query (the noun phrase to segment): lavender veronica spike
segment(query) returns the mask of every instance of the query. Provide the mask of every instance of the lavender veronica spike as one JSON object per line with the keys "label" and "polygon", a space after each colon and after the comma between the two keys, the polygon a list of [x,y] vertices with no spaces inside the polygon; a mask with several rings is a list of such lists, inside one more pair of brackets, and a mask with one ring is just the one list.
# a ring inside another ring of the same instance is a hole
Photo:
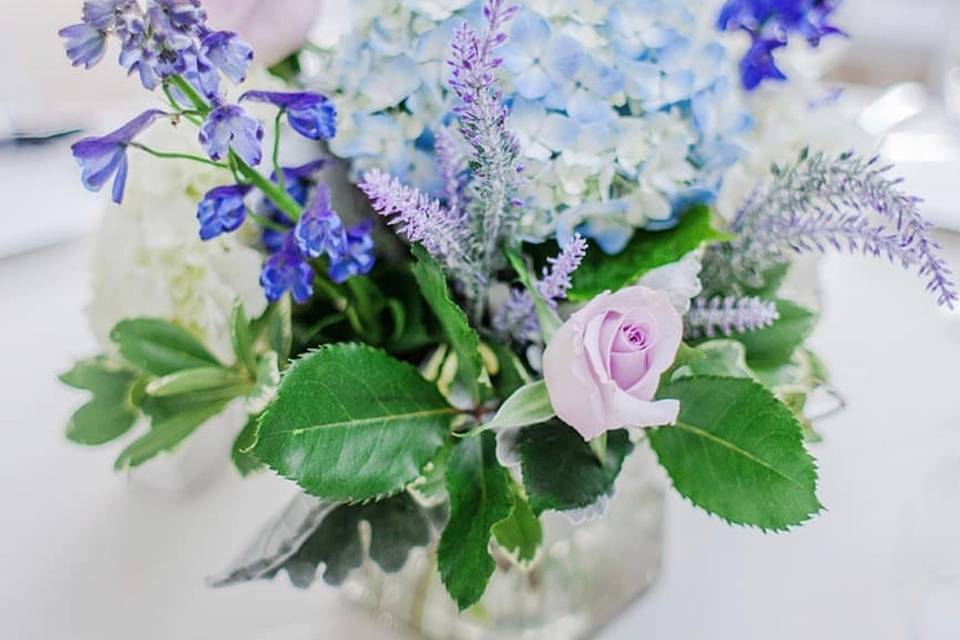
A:
{"label": "lavender veronica spike", "polygon": [[[940,305],[953,308],[958,300],[957,290],[950,271],[940,254],[940,246],[931,236],[932,225],[923,218],[918,209],[919,200],[902,193],[899,181],[888,177],[890,167],[880,165],[877,158],[865,159],[851,152],[832,158],[820,153],[810,155],[805,151],[798,161],[787,167],[775,169],[773,184],[747,201],[731,225],[738,238],[728,245],[712,248],[705,260],[704,273],[723,290],[723,283],[738,280],[750,286],[762,284],[762,272],[786,260],[786,252],[823,252],[830,248],[839,251],[859,252],[898,261],[906,268],[918,264],[920,275],[928,278],[927,289],[936,294]],[[869,217],[871,213],[888,221],[889,226],[872,223]]]}
{"label": "lavender veronica spike", "polygon": [[390,224],[396,227],[399,234],[411,242],[418,242],[452,271],[465,270],[467,277],[475,276],[476,268],[464,248],[466,232],[461,218],[442,207],[439,201],[430,199],[427,195],[413,188],[406,187],[398,180],[375,169],[366,173],[359,187],[369,198],[375,211],[386,218]]}
{"label": "lavender veronica spike", "polygon": [[[548,303],[555,307],[560,300],[565,299],[569,290],[572,286],[572,277],[586,256],[587,244],[584,238],[576,234],[557,257],[548,259],[549,266],[544,268],[541,279],[536,283],[537,289]],[[504,336],[511,336],[520,343],[532,343],[540,340],[540,329],[533,300],[528,292],[513,290],[508,300],[499,308],[494,316],[493,324],[498,333]]]}
{"label": "lavender veronica spike", "polygon": [[446,127],[441,127],[436,134],[436,150],[438,163],[444,186],[443,197],[449,210],[456,212],[461,211],[461,199],[464,186],[462,175],[466,170],[466,163],[458,141],[451,130]]}
{"label": "lavender veronica spike", "polygon": [[508,112],[501,93],[496,86],[496,72],[502,62],[493,52],[508,39],[502,28],[516,13],[517,7],[507,6],[504,0],[485,0],[483,7],[485,26],[483,32],[477,32],[465,23],[455,33],[452,48],[450,87],[459,98],[460,104],[455,110],[459,117],[461,133],[473,150],[472,165],[474,169],[469,207],[471,220],[476,222],[475,236],[480,244],[481,263],[484,274],[492,271],[503,239],[513,243],[513,230],[517,215],[512,215],[513,197],[517,186],[519,143],[516,137],[507,127]]}
{"label": "lavender veronica spike", "polygon": [[770,326],[779,319],[779,314],[773,302],[753,297],[741,298],[729,297],[701,298],[694,299],[691,309],[685,318],[687,333],[692,337],[713,337],[719,334],[726,336],[753,331]]}

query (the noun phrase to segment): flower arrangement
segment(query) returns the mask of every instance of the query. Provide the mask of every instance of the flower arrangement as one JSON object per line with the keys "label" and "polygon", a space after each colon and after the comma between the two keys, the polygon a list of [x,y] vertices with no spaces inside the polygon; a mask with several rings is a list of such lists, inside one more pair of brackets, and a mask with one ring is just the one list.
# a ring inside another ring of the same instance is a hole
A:
{"label": "flower arrangement", "polygon": [[[321,60],[321,72],[295,77],[317,90],[252,89],[231,100],[225,83],[244,84],[254,51],[236,33],[212,30],[197,0],[87,0],[81,23],[62,30],[73,64],[89,68],[103,59],[108,39],[120,41],[120,65],[166,101],[108,135],[82,139],[72,147],[88,189],[101,190],[112,180],[113,202],[124,201],[133,152],[185,169],[176,191],[195,204],[194,241],[259,264],[259,297],[246,292],[250,269],[237,266],[228,279],[211,281],[202,301],[233,291],[228,317],[216,326],[185,307],[171,317],[124,317],[112,328],[104,355],[80,362],[61,379],[93,396],[70,420],[68,438],[91,446],[118,440],[145,420],[150,427],[121,451],[116,468],[133,468],[178,446],[229,405],[241,403],[249,416],[230,453],[242,475],[267,467],[318,499],[278,555],[239,566],[223,582],[274,576],[281,568],[308,585],[322,563],[327,581],[338,582],[367,555],[387,572],[401,568],[411,548],[428,544],[435,530],[438,574],[461,611],[479,602],[496,564],[490,548],[524,566],[537,562],[544,512],[602,512],[626,458],[638,447],[650,447],[682,496],[731,523],[784,532],[820,513],[816,466],[804,443],[812,432],[803,407],[827,374],[806,343],[816,312],[786,298],[781,287],[796,254],[841,251],[883,257],[919,272],[939,305],[953,308],[959,296],[927,223],[882,162],[850,151],[791,150],[726,217],[716,214],[727,179],[769,149],[756,149],[756,95],[787,79],[772,55],[797,33],[812,45],[838,31],[827,22],[837,3],[826,0],[730,0],[721,7],[695,0],[532,0],[515,5],[503,0],[380,0],[364,4],[356,21],[334,48],[303,53]],[[341,193],[319,177],[337,159],[345,163],[369,207],[363,221],[338,214]],[[291,134],[311,142],[313,158],[285,164],[283,139]],[[727,31],[745,31],[751,42],[738,67],[726,44]],[[144,132],[163,123],[176,129],[153,139],[179,141],[175,151],[146,144]],[[356,541],[361,520],[374,530],[365,546]],[[267,127],[252,109],[270,109]],[[162,202],[149,215],[164,216]]]}

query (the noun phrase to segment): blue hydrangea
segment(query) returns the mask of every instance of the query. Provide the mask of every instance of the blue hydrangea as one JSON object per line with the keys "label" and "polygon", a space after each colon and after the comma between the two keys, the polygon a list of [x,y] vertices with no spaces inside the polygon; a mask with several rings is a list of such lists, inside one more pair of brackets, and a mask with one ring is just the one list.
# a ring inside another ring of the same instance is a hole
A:
{"label": "blue hydrangea", "polygon": [[[742,156],[744,136],[753,124],[741,101],[736,68],[717,32],[702,17],[716,15],[714,3],[703,0],[571,0],[561,3],[526,3],[509,27],[500,80],[510,112],[510,125],[519,137],[524,171],[522,236],[535,242],[552,236],[566,242],[577,231],[592,238],[606,252],[620,251],[638,228],[671,226],[694,198],[713,199],[726,170]],[[439,198],[444,187],[435,154],[436,131],[451,121],[454,99],[447,87],[450,44],[455,28],[465,21],[479,23],[478,1],[434,2],[407,1],[380,5],[379,11],[362,12],[352,29],[319,61],[317,77],[307,79],[316,89],[337,97],[340,108],[350,116],[341,120],[339,136],[329,146],[335,154],[350,161],[356,175],[376,167]]]}

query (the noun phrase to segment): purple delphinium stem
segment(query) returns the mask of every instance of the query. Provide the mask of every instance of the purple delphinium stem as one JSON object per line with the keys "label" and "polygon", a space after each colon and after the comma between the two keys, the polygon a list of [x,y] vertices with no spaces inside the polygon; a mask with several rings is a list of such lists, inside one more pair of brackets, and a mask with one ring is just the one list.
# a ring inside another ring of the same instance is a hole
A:
{"label": "purple delphinium stem", "polygon": [[[722,272],[754,287],[763,271],[786,261],[785,252],[823,252],[828,248],[885,257],[900,261],[904,267],[918,265],[920,275],[927,277],[927,289],[936,294],[939,305],[954,308],[959,296],[951,272],[941,255],[941,246],[931,237],[932,225],[922,217],[918,207],[920,200],[901,192],[900,181],[889,176],[890,166],[882,166],[876,157],[866,159],[849,151],[836,157],[804,152],[795,164],[774,170],[774,181],[768,188],[752,196],[738,213],[731,226],[737,237],[733,242],[712,251],[705,264],[705,270],[717,282],[723,282]],[[870,213],[887,221],[887,225],[871,223]]]}
{"label": "purple delphinium stem", "polygon": [[693,301],[692,306],[685,318],[686,332],[693,338],[704,336],[710,338],[718,335],[730,336],[768,327],[779,319],[779,314],[773,302],[753,297],[739,298],[730,295],[729,297],[698,298]]}
{"label": "purple delphinium stem", "polygon": [[458,213],[462,211],[462,191],[464,186],[462,176],[466,169],[465,159],[458,141],[451,130],[446,127],[440,127],[436,133],[436,149],[437,159],[442,180],[444,185],[442,194],[448,208],[451,212]]}
{"label": "purple delphinium stem", "polygon": [[[517,8],[506,4],[505,0],[484,0],[483,11],[485,25],[481,33],[465,24],[456,30],[452,44],[452,56],[448,63],[452,70],[449,86],[461,101],[455,110],[459,117],[461,132],[473,151],[472,165],[474,169],[470,188],[469,217],[476,227],[473,237],[480,245],[479,253],[482,272],[487,275],[493,270],[503,239],[511,238],[516,216],[511,216],[518,177],[519,142],[507,126],[508,110],[504,104],[502,92],[496,87],[496,71],[503,61],[495,56],[495,50],[506,42],[508,36],[502,30],[506,22],[515,15]],[[483,314],[482,299],[478,298],[473,313],[475,320]]]}

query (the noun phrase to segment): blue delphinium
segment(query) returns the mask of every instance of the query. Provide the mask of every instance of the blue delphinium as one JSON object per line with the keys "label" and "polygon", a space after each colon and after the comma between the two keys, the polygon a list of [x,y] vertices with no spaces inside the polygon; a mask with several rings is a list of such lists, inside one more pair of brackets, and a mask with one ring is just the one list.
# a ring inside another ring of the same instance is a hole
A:
{"label": "blue delphinium", "polygon": [[158,119],[168,115],[160,110],[153,109],[143,113],[119,129],[102,137],[88,137],[80,140],[72,145],[72,152],[82,171],[82,180],[85,187],[92,191],[100,191],[109,179],[115,175],[112,192],[112,199],[116,204],[122,203],[128,171],[127,149],[135,138]]}
{"label": "blue delphinium", "polygon": [[278,301],[288,290],[296,302],[303,303],[309,300],[313,294],[313,286],[314,272],[308,261],[304,258],[293,240],[292,234],[288,234],[280,250],[269,257],[264,266],[260,279],[260,283],[268,300],[272,302]]}
{"label": "blue delphinium", "polygon": [[[119,64],[150,90],[162,88],[172,111],[149,110],[110,135],[82,139],[72,147],[87,188],[98,191],[113,177],[113,200],[121,203],[128,171],[127,151],[132,145],[161,158],[203,163],[230,173],[233,182],[208,191],[198,204],[197,215],[200,239],[209,240],[237,230],[250,218],[263,227],[263,244],[269,253],[260,280],[268,299],[275,302],[288,290],[297,302],[306,302],[311,295],[315,268],[310,260],[325,260],[329,277],[336,282],[368,273],[376,261],[370,223],[346,229],[333,208],[326,187],[318,188],[314,176],[326,163],[322,159],[296,167],[280,167],[279,160],[281,126],[277,117],[273,172],[268,179],[253,168],[263,161],[264,126],[238,104],[229,102],[221,89],[221,74],[237,85],[244,81],[255,53],[236,33],[209,29],[200,0],[87,0],[83,5],[82,22],[60,30],[72,64],[91,68],[103,59],[109,37],[120,41]],[[337,133],[336,110],[328,97],[313,92],[274,92],[250,91],[240,99],[273,104],[299,134],[313,140],[328,140]],[[199,128],[198,141],[208,157],[155,150],[133,139],[161,116],[183,126],[191,122]],[[247,200],[255,189],[262,202],[250,211]]]}
{"label": "blue delphinium", "polygon": [[213,109],[201,127],[199,139],[201,144],[212,159],[217,160],[225,158],[231,149],[241,160],[254,167],[262,161],[262,141],[264,134],[263,125],[237,105],[223,104]]}
{"label": "blue delphinium", "polygon": [[741,80],[745,89],[753,90],[766,80],[786,80],[786,76],[776,63],[773,55],[776,50],[787,46],[791,35],[796,34],[804,38],[810,46],[817,47],[823,37],[843,33],[828,22],[843,0],[728,0],[722,8],[718,21],[718,28],[727,31],[743,30],[750,35],[751,45],[740,63]]}
{"label": "blue delphinium", "polygon": [[301,252],[309,258],[317,258],[325,254],[333,260],[346,250],[346,234],[342,221],[331,206],[330,192],[327,187],[321,185],[316,191],[313,202],[307,209],[296,225],[294,232],[294,237]]}
{"label": "blue delphinium", "polygon": [[245,185],[231,185],[217,187],[208,192],[198,205],[198,211],[197,215],[200,226],[199,236],[204,240],[209,240],[222,234],[234,231],[242,225],[246,217],[246,209],[245,198],[252,187]]}
{"label": "blue delphinium", "polygon": [[250,91],[241,96],[240,101],[266,102],[284,110],[292,128],[305,137],[315,140],[326,140],[334,138],[336,134],[336,110],[332,102],[325,96],[309,92],[284,92]]}
{"label": "blue delphinium", "polygon": [[336,283],[341,283],[353,277],[367,274],[373,269],[375,262],[375,246],[371,234],[373,222],[366,220],[346,230],[346,245],[342,252],[332,259],[328,272],[329,277]]}

